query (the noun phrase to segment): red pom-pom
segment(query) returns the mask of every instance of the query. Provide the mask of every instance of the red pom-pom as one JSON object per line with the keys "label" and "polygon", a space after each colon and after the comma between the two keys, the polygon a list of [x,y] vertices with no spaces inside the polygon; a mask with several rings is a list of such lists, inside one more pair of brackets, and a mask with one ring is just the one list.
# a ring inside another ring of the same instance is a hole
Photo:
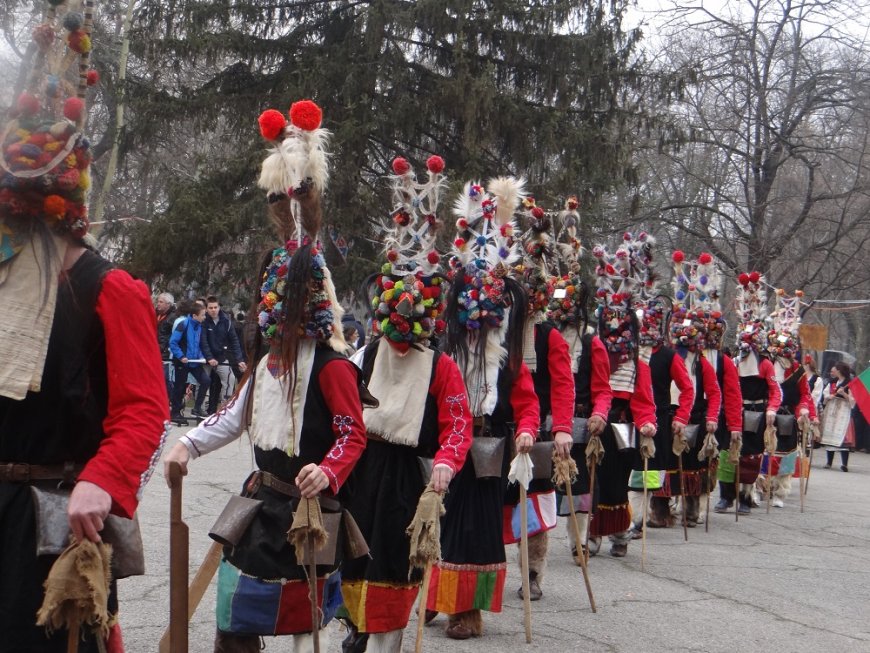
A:
{"label": "red pom-pom", "polygon": [[435,174],[441,173],[444,170],[445,164],[444,160],[440,156],[434,155],[428,158],[426,162],[427,169],[431,172]]}
{"label": "red pom-pom", "polygon": [[738,281],[740,285],[745,287],[749,284],[750,280],[750,276],[746,273],[741,273],[738,277]]}
{"label": "red pom-pom", "polygon": [[100,76],[97,70],[92,69],[87,72],[86,77],[86,82],[88,86],[94,86],[98,84],[100,79]]}
{"label": "red pom-pom", "polygon": [[396,262],[398,259],[399,255],[397,251],[392,249],[387,252],[387,259],[391,262]]}
{"label": "red pom-pom", "polygon": [[427,259],[430,264],[434,265],[438,263],[440,259],[438,252],[433,250],[427,254]]}
{"label": "red pom-pom", "polygon": [[407,160],[402,157],[396,157],[392,162],[392,169],[396,175],[403,175],[409,172],[410,168],[410,165]]}
{"label": "red pom-pom", "polygon": [[626,232],[623,235],[623,240],[627,242],[632,240],[632,236],[630,233]]}
{"label": "red pom-pom", "polygon": [[260,132],[264,139],[271,141],[276,140],[283,132],[287,124],[283,114],[275,109],[269,109],[260,114],[258,121]]}
{"label": "red pom-pom", "polygon": [[446,322],[440,319],[435,321],[435,327],[436,333],[443,333],[446,328]]}
{"label": "red pom-pom", "polygon": [[312,131],[320,127],[322,120],[322,111],[318,105],[310,100],[302,100],[292,104],[289,113],[290,118],[293,125],[305,131]]}
{"label": "red pom-pom", "polygon": [[570,196],[567,201],[566,204],[567,209],[572,211],[577,209],[579,205],[579,202],[576,196]]}
{"label": "red pom-pom", "polygon": [[749,278],[750,282],[754,283],[758,283],[760,279],[760,274],[756,271],[754,271],[749,274]]}
{"label": "red pom-pom", "polygon": [[67,99],[64,105],[63,112],[64,116],[69,120],[73,122],[79,122],[83,115],[85,107],[83,100],[77,97],[72,97]]}
{"label": "red pom-pom", "polygon": [[460,218],[456,221],[456,225],[457,229],[462,230],[466,230],[468,227],[468,221],[464,218]]}
{"label": "red pom-pom", "polygon": [[458,238],[454,240],[454,244],[457,249],[461,249],[465,244],[465,240],[461,238]]}
{"label": "red pom-pom", "polygon": [[680,250],[675,250],[672,255],[672,261],[675,263],[682,263],[685,259],[685,254]]}
{"label": "red pom-pom", "polygon": [[544,210],[540,207],[536,206],[532,209],[531,213],[533,217],[540,220],[544,217]]}
{"label": "red pom-pom", "polygon": [[43,208],[47,216],[59,219],[66,213],[66,202],[63,197],[56,195],[49,195],[44,199]]}
{"label": "red pom-pom", "polygon": [[703,265],[706,265],[712,262],[712,255],[708,253],[701,253],[698,259],[698,262]]}
{"label": "red pom-pom", "polygon": [[32,116],[39,112],[40,108],[40,103],[37,97],[27,92],[22,92],[19,96],[16,105],[19,111],[26,116]]}

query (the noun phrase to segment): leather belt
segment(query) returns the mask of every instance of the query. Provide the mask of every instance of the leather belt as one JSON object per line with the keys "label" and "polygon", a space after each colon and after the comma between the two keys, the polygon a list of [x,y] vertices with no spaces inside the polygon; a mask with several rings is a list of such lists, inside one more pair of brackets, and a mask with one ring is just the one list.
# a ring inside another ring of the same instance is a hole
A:
{"label": "leather belt", "polygon": [[[263,486],[268,487],[277,492],[296,499],[302,499],[301,494],[295,484],[283,481],[269,472],[259,471],[259,481]],[[318,497],[322,507],[328,511],[333,512],[341,511],[341,504],[336,500],[321,495]]]}
{"label": "leather belt", "polygon": [[84,466],[69,462],[57,465],[33,465],[24,463],[0,462],[0,482],[13,483],[28,483],[32,481],[61,481],[65,483],[75,483],[78,475],[82,470]]}

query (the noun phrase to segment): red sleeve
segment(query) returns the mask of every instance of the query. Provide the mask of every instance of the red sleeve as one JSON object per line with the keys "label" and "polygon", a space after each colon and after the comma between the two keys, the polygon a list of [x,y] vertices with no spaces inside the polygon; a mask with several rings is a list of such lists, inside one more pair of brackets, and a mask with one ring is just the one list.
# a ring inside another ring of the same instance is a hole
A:
{"label": "red sleeve", "polygon": [[656,408],[652,392],[651,371],[648,364],[639,359],[636,364],[636,378],[634,391],[631,395],[629,400],[634,422],[638,429],[648,424],[657,427]]}
{"label": "red sleeve", "polygon": [[721,363],[724,367],[723,372],[723,388],[725,421],[729,432],[742,432],[743,418],[743,410],[742,395],[737,367],[730,357],[722,356]]}
{"label": "red sleeve", "polygon": [[679,391],[679,403],[674,416],[673,421],[688,425],[695,396],[695,391],[694,384],[687,370],[682,356],[677,354],[673,356],[670,368],[671,378],[676,385]]}
{"label": "red sleeve", "polygon": [[772,363],[766,358],[759,361],[759,374],[766,382],[768,386],[768,399],[766,411],[770,412],[777,412],[782,404],[782,391],[780,386],[776,379],[775,372]]}
{"label": "red sleeve", "polygon": [[335,443],[319,466],[329,478],[331,492],[337,493],[366,447],[366,435],[358,389],[358,369],[347,359],[335,359],[325,364],[318,377],[318,382],[326,404],[333,417],[333,432],[335,436]]}
{"label": "red sleeve", "polygon": [[572,433],[575,399],[575,390],[568,345],[558,329],[554,328],[549,331],[548,342],[548,371],[550,376],[551,398],[552,432]]}
{"label": "red sleeve", "polygon": [[[816,413],[814,403],[811,394],[806,374],[802,374],[802,375],[798,382],[798,387],[800,396],[799,407],[807,408],[810,419],[816,419]],[[796,415],[799,414],[799,409],[795,411]]]}
{"label": "red sleeve", "polygon": [[718,382],[715,371],[709,361],[701,355],[700,360],[702,368],[702,379],[704,392],[707,400],[707,422],[718,422],[719,415],[722,401],[722,394]]}
{"label": "red sleeve", "polygon": [[527,366],[522,363],[517,377],[512,384],[510,401],[516,424],[516,435],[523,433],[529,433],[536,439],[540,423],[539,401],[535,392],[532,378]]}
{"label": "red sleeve", "polygon": [[439,449],[434,458],[434,464],[445,464],[455,472],[463,467],[473,436],[473,422],[463,379],[455,361],[446,354],[440,354],[430,394],[434,396],[438,407]]}
{"label": "red sleeve", "polygon": [[613,392],[609,381],[611,372],[609,359],[606,348],[598,336],[594,336],[592,340],[591,363],[591,382],[592,408],[591,415],[596,415],[607,421],[611,406],[613,396]]}
{"label": "red sleeve", "polygon": [[160,352],[156,339],[156,319],[147,287],[122,270],[112,270],[104,278],[96,306],[96,312],[104,330],[108,392],[107,414],[103,422],[104,437],[95,455],[86,465],[78,479],[98,485],[113,497],[112,513],[131,518],[136,509],[143,489],[152,474],[167,434],[168,402]]}

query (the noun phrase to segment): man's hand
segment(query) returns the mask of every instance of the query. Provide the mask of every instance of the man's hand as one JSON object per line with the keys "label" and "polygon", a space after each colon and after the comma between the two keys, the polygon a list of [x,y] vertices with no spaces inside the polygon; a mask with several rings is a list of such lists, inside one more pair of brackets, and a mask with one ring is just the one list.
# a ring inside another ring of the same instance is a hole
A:
{"label": "man's hand", "polygon": [[534,439],[531,434],[525,433],[521,433],[516,436],[515,441],[516,445],[517,453],[528,453],[531,449],[534,442]]}
{"label": "man's hand", "polygon": [[642,436],[647,437],[653,437],[656,432],[656,428],[653,424],[647,423],[642,426],[640,430]]}
{"label": "man's hand", "polygon": [[309,463],[302,468],[296,478],[295,483],[304,499],[313,498],[319,495],[320,492],[329,486],[329,481],[325,472],[317,465],[313,463]]}
{"label": "man's hand", "polygon": [[76,540],[81,541],[86,538],[94,542],[101,542],[99,533],[103,528],[104,522],[110,511],[112,504],[112,497],[104,490],[95,484],[85,481],[80,481],[73,487],[68,506],[68,518],[70,528]]}
{"label": "man's hand", "polygon": [[218,361],[216,359],[212,358],[207,360],[208,364],[212,367],[216,367],[218,365]]}
{"label": "man's hand", "polygon": [[733,431],[731,432],[730,433],[731,443],[737,442],[741,448],[742,446],[742,432],[739,432]]}
{"label": "man's hand", "polygon": [[442,463],[434,465],[432,473],[432,485],[434,490],[439,493],[442,493],[446,491],[452,479],[454,473],[452,468],[445,464]]}
{"label": "man's hand", "polygon": [[706,424],[706,429],[707,433],[715,433],[718,427],[718,423],[715,421],[707,421]]}
{"label": "man's hand", "polygon": [[678,437],[682,438],[685,428],[685,424],[677,421],[672,421],[672,433],[674,437]]}
{"label": "man's hand", "polygon": [[606,421],[597,415],[594,415],[588,418],[587,425],[590,437],[597,437],[602,434],[606,426]]}
{"label": "man's hand", "polygon": [[554,433],[555,450],[558,455],[565,458],[569,456],[573,441],[571,434],[560,431]]}
{"label": "man's hand", "polygon": [[182,475],[186,476],[188,472],[188,463],[190,459],[190,453],[186,446],[181,442],[177,442],[169,452],[164,457],[164,476],[169,486],[169,464],[176,461],[180,466]]}
{"label": "man's hand", "polygon": [[182,357],[180,360],[181,363],[183,364],[187,364],[188,362],[188,358],[186,357]]}
{"label": "man's hand", "polygon": [[766,425],[769,427],[774,425],[775,421],[776,413],[771,411],[767,411],[766,414]]}
{"label": "man's hand", "polygon": [[247,366],[245,362],[239,362],[238,365],[239,370],[244,373],[247,369]]}
{"label": "man's hand", "polygon": [[809,416],[809,412],[808,408],[802,406],[799,412],[799,417],[803,418],[804,417],[808,418]]}

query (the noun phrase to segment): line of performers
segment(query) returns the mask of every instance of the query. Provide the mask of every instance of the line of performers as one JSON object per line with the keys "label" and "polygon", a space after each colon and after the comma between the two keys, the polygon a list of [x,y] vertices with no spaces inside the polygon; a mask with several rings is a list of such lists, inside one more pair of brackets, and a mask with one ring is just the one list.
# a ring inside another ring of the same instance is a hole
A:
{"label": "line of performers", "polygon": [[[536,452],[536,441],[551,440],[547,455],[573,457],[580,472],[572,486],[573,505],[548,477],[534,480],[527,496],[531,599],[541,598],[548,551],[547,535],[562,515],[577,512],[582,527],[579,542],[570,534],[574,557],[595,554],[606,536],[613,556],[624,556],[641,523],[643,487],[651,494],[648,527],[672,526],[669,499],[683,495],[690,526],[703,521],[701,498],[720,480],[718,510],[751,511],[751,489],[764,466],[780,499],[787,495],[797,447],[797,429],[780,428],[774,457],[763,461],[765,427],[780,418],[815,417],[802,367],[796,362],[796,318],[782,310],[772,332],[763,321],[763,280],[755,273],[739,280],[739,355],[734,361],[720,352],[725,326],[718,304],[719,276],[709,254],[692,261],[675,251],[674,298],[659,294],[652,271],[653,238],[628,235],[614,251],[595,246],[595,284],[581,278],[578,204],[572,197],[561,211],[548,212],[523,192],[523,181],[508,177],[466,184],[452,206],[456,235],[447,261],[436,249],[436,235],[444,227],[439,208],[446,185],[441,157],[429,157],[425,177],[418,179],[407,160],[392,163],[393,210],[382,228],[385,246],[382,269],[368,281],[374,338],[349,361],[340,326],[341,310],[317,241],[327,169],[319,108],[303,100],[286,115],[269,110],[260,117],[261,132],[272,147],[259,179],[282,244],[263,260],[255,300],[259,328],[251,348],[259,353],[232,401],[182,438],[165,458],[183,465],[249,432],[259,468],[243,484],[243,494],[255,507],[241,535],[226,543],[218,580],[216,651],[257,651],[261,635],[294,635],[296,651],[311,650],[312,626],[322,629],[336,615],[351,624],[343,651],[398,651],[421,585],[421,570],[410,567],[408,528],[427,483],[443,495],[439,561],[434,566],[425,602],[427,621],[446,614],[446,635],[459,640],[483,634],[482,612],[501,612],[507,567],[506,547],[520,540],[519,491],[507,482],[508,463],[516,453]],[[306,575],[286,534],[296,504],[318,495],[335,549],[317,563],[319,623],[312,624]],[[553,459],[534,460],[548,469]]]}

